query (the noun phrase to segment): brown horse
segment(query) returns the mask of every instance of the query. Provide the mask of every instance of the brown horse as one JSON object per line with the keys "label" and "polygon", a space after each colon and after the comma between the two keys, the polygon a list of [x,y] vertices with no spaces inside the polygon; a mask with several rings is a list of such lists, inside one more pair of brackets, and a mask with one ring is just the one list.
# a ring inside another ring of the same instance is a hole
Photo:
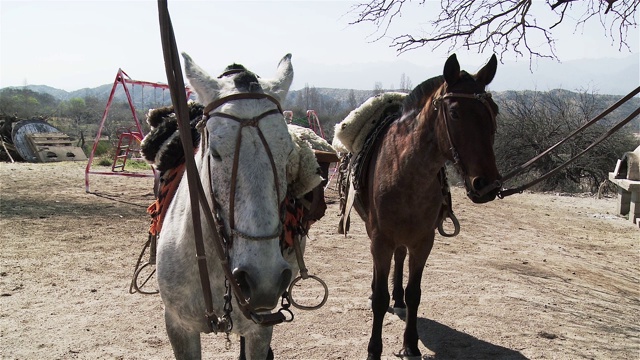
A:
{"label": "brown horse", "polygon": [[[398,355],[404,357],[421,356],[418,346],[417,312],[421,296],[420,284],[424,267],[434,242],[435,230],[445,214],[446,194],[439,173],[447,161],[454,163],[465,184],[468,196],[475,204],[494,200],[501,186],[499,172],[496,166],[493,146],[498,108],[485,89],[496,73],[497,61],[495,54],[475,76],[461,70],[455,55],[451,55],[445,63],[443,75],[425,81],[405,97],[397,118],[373,141],[370,154],[362,167],[358,194],[354,206],[365,223],[370,240],[374,266],[372,288],[373,327],[368,347],[368,359],[380,359],[382,351],[382,324],[390,302],[388,283],[392,256],[396,253],[393,296],[396,308],[406,308],[406,325],[402,349]],[[409,259],[409,275],[406,289],[402,290],[402,267],[408,249]]]}

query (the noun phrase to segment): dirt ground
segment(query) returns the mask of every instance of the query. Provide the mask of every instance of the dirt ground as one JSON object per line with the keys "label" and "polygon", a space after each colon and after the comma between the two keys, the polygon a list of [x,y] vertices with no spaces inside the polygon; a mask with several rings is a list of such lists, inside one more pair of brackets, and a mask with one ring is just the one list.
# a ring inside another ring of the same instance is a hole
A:
{"label": "dirt ground", "polygon": [[[462,189],[454,189],[454,208],[463,229],[456,238],[437,237],[422,283],[422,298],[418,320],[421,351],[426,359],[640,359],[640,231],[626,220],[615,215],[616,198],[573,197],[550,194],[524,194],[478,206],[465,199]],[[152,200],[152,179],[91,175],[91,193],[84,193],[84,162],[50,164],[0,163],[0,359],[172,359],[172,351],[164,330],[162,304],[159,295],[128,294],[134,263],[147,237],[149,218],[145,211]],[[313,227],[305,258],[310,272],[325,280],[331,293],[325,307],[315,311],[296,310],[294,322],[277,326],[272,345],[277,359],[365,359],[372,317],[367,305],[372,269],[366,232],[360,219],[354,220],[349,237],[338,235],[336,192],[328,189],[329,213]],[[228,349],[223,335],[203,336],[204,359],[236,359],[239,340],[232,336]],[[383,356],[390,360],[401,346],[404,321],[389,313],[385,319]]]}

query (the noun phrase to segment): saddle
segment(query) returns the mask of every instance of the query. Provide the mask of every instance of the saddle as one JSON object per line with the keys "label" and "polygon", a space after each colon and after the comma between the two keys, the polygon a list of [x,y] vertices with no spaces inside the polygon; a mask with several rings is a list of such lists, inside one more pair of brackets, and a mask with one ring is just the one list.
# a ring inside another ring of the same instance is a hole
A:
{"label": "saddle", "polygon": [[[347,152],[342,155],[339,165],[338,186],[340,201],[340,218],[338,232],[347,236],[350,224],[350,213],[355,202],[361,202],[359,194],[366,185],[366,177],[368,173],[375,142],[384,135],[392,123],[402,116],[402,105],[396,101],[389,101],[385,104],[379,106],[375,109],[366,111],[380,114],[378,119],[371,120],[369,127],[365,126],[359,131],[369,130],[365,137],[360,134],[350,135],[354,138],[364,139],[358,145],[357,152]],[[441,235],[447,237],[456,236],[459,232],[459,223],[453,212],[451,194],[446,173],[446,169],[443,165],[438,174],[438,178],[442,189],[443,201],[438,222],[438,230]],[[449,217],[454,225],[454,232],[450,234],[444,230],[443,223]],[[365,103],[361,106],[376,106]]]}
{"label": "saddle", "polygon": [[347,235],[350,223],[350,213],[353,206],[356,201],[360,202],[359,195],[366,184],[366,175],[369,169],[373,146],[376,142],[386,131],[392,123],[400,117],[402,108],[400,104],[391,104],[384,107],[381,112],[380,119],[375,121],[373,126],[365,137],[357,153],[348,153],[344,154],[340,161],[338,182],[339,184],[340,206],[340,222],[339,233]]}

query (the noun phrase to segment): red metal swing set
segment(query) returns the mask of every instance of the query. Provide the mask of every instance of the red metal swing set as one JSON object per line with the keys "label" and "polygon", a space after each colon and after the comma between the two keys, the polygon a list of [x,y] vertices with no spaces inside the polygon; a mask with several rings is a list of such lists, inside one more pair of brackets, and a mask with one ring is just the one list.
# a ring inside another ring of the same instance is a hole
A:
{"label": "red metal swing set", "polygon": [[[148,82],[146,81],[134,80],[126,73],[119,68],[100,124],[85,171],[85,192],[89,192],[89,174],[100,175],[139,177],[155,177],[155,170],[152,166],[153,174],[146,173],[125,171],[126,162],[134,153],[139,152],[141,142],[145,135],[140,124],[132,98],[129,86],[137,85],[143,87],[166,90],[170,88],[167,84]],[[134,120],[134,125],[120,134],[113,162],[111,167],[111,171],[99,171],[91,170],[92,164],[105,122],[118,85],[122,85]],[[187,98],[192,94],[192,89],[185,87]]]}

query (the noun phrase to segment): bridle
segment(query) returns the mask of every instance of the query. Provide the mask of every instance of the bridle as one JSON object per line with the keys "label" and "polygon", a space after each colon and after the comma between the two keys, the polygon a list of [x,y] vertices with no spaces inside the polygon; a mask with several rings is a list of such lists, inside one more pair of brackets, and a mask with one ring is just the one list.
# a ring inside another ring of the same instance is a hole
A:
{"label": "bridle", "polygon": [[[225,118],[238,122],[239,126],[232,168],[229,204],[229,222],[230,234],[226,234],[224,226],[220,212],[221,208],[214,195],[213,188],[210,193],[213,205],[209,214],[205,214],[214,235],[214,243],[219,252],[218,256],[226,278],[225,283],[226,291],[225,295],[224,316],[218,317],[213,310],[213,301],[206,266],[199,268],[200,275],[205,301],[206,310],[205,314],[210,330],[214,332],[223,331],[228,333],[233,326],[230,314],[232,310],[231,299],[233,293],[242,313],[246,318],[260,325],[269,326],[293,320],[293,313],[289,310],[290,304],[286,292],[282,295],[281,308],[277,312],[268,314],[257,314],[252,308],[249,302],[245,299],[238,283],[234,279],[229,260],[229,250],[233,243],[233,237],[240,237],[250,240],[268,240],[281,236],[283,217],[275,233],[267,235],[250,235],[235,229],[235,219],[234,214],[236,186],[240,147],[242,138],[242,129],[248,126],[255,127],[271,163],[278,202],[280,198],[280,191],[277,170],[270,147],[258,125],[260,121],[271,115],[282,114],[281,107],[277,99],[267,94],[261,93],[237,93],[218,99],[206,106],[201,122],[202,126],[212,117]],[[211,112],[229,101],[246,99],[268,99],[278,107],[251,118],[242,118],[220,112]],[[204,248],[202,244],[196,244],[198,262],[206,262],[206,256],[202,253],[198,253],[198,248]],[[210,178],[211,174],[210,159],[206,159]],[[196,237],[196,243],[203,240]],[[209,140],[205,137],[205,144]],[[276,204],[280,208],[280,204]]]}
{"label": "bridle", "polygon": [[[277,99],[267,94],[261,93],[237,93],[216,100],[205,107],[202,121],[206,122],[210,117],[226,118],[237,122],[240,126],[236,139],[232,169],[230,186],[231,186],[229,198],[229,225],[231,233],[230,244],[233,244],[233,236],[239,236],[251,240],[267,240],[279,237],[282,231],[282,220],[274,234],[263,236],[255,236],[244,233],[235,228],[235,197],[240,149],[242,138],[242,129],[246,127],[253,127],[256,129],[262,144],[267,154],[273,173],[277,199],[280,199],[279,179],[276,166],[269,146],[263,134],[258,125],[261,120],[271,115],[282,114],[281,106]],[[255,117],[249,118],[241,118],[221,112],[211,112],[225,103],[231,101],[246,99],[265,99],[269,100],[277,106],[277,109],[271,109]],[[212,192],[212,198],[215,200]]]}
{"label": "bridle", "polygon": [[[468,183],[467,174],[464,166],[456,149],[450,133],[450,120],[447,111],[442,111],[441,112],[445,130],[453,159],[455,164],[459,167],[462,178],[463,177],[468,196],[482,197],[484,195],[496,189],[500,189],[502,185],[501,181],[497,180],[493,183],[486,186],[478,191],[473,189],[473,185]],[[432,104],[435,110],[438,111],[442,109],[444,110],[444,99],[453,98],[464,98],[476,100],[481,102],[489,112],[492,122],[494,133],[497,127],[496,115],[491,105],[490,101],[492,98],[491,93],[487,92],[475,93],[471,94],[467,93],[462,93],[448,92],[437,96],[433,99]]]}

